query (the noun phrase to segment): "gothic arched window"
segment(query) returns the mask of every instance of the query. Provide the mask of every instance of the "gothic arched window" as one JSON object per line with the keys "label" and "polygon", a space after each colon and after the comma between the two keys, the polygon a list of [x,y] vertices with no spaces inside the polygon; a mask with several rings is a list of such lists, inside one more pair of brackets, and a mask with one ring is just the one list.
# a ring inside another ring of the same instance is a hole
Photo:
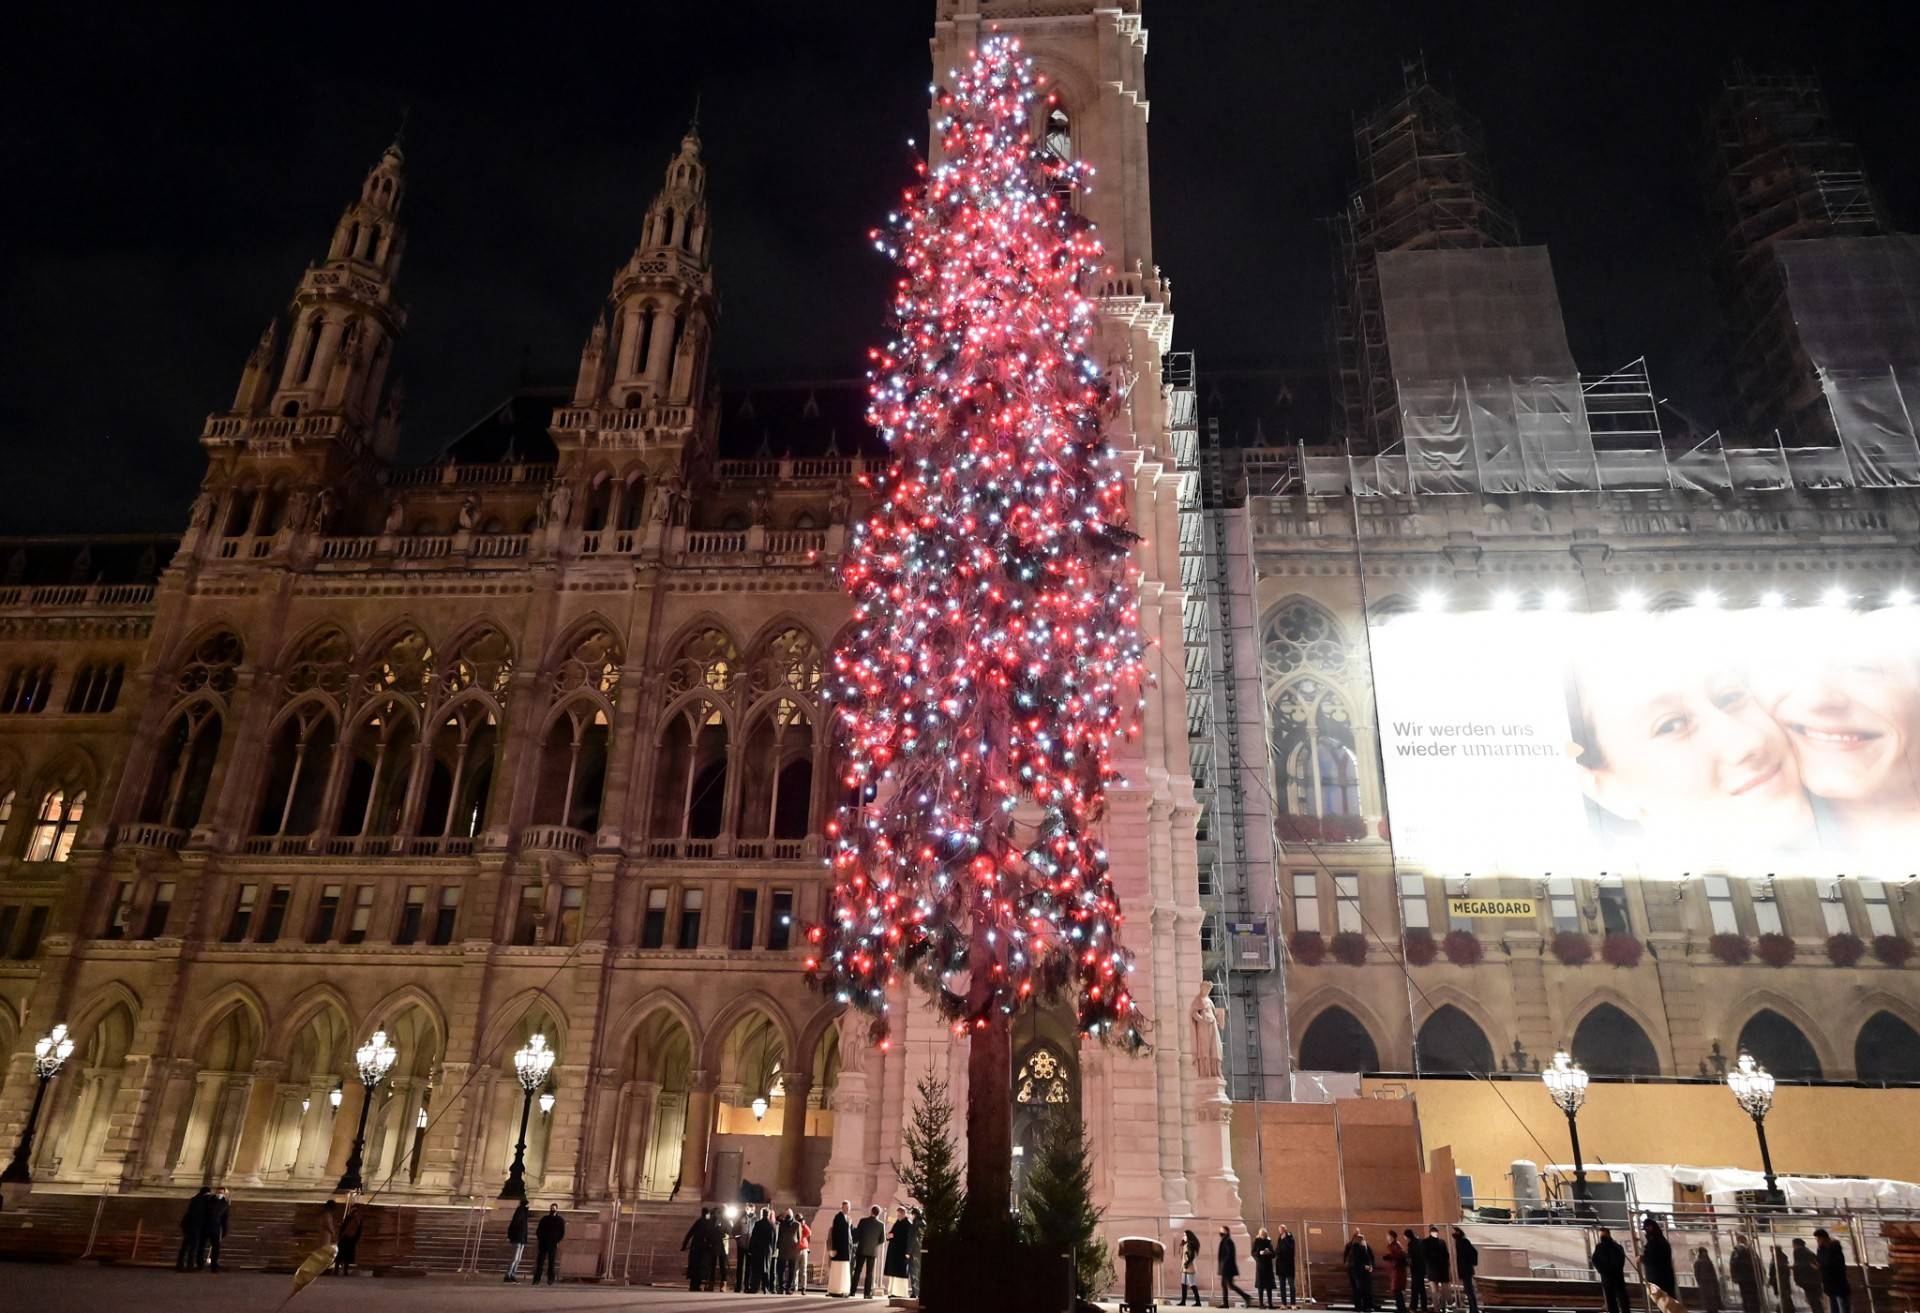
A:
{"label": "gothic arched window", "polygon": [[1350,713],[1344,700],[1321,680],[1306,678],[1296,680],[1281,690],[1272,710],[1273,753],[1281,786],[1281,800],[1288,816],[1310,818],[1358,818],[1361,814],[1358,758],[1355,751]]}
{"label": "gothic arched window", "polygon": [[739,672],[740,652],[730,635],[720,628],[710,627],[696,632],[683,643],[675,660],[670,664],[667,674],[667,687],[671,695],[699,688],[722,694],[731,688]]}
{"label": "gothic arched window", "polygon": [[58,787],[45,794],[38,810],[25,855],[26,860],[32,862],[63,862],[68,860],[84,811],[87,796],[84,788],[72,791]]}
{"label": "gothic arched window", "polygon": [[1014,1100],[1017,1105],[1068,1108],[1073,1103],[1071,1069],[1063,1055],[1053,1045],[1044,1043],[1031,1050],[1022,1063],[1014,1078]]}
{"label": "gothic arched window", "polygon": [[324,326],[324,318],[316,312],[308,321],[306,338],[302,350],[301,362],[295,381],[304,383],[310,380],[315,366],[318,348]]}
{"label": "gothic arched window", "polygon": [[511,643],[502,631],[489,625],[470,634],[460,641],[453,658],[440,672],[441,690],[444,695],[453,695],[469,689],[479,689],[497,702],[506,696],[511,682],[514,665]]}
{"label": "gothic arched window", "polygon": [[1309,601],[1297,600],[1281,608],[1269,618],[1262,639],[1262,660],[1270,683],[1277,684],[1299,671],[1308,670],[1335,677],[1348,673],[1350,654],[1338,625],[1327,611]]}
{"label": "gothic arched window", "polygon": [[123,662],[96,662],[82,666],[76,674],[70,690],[66,708],[69,714],[100,714],[114,710],[123,683],[125,667]]}
{"label": "gothic arched window", "polygon": [[822,675],[822,659],[819,647],[810,633],[796,625],[778,631],[762,645],[758,658],[753,664],[749,690],[756,695],[783,688],[809,694],[820,686]]}
{"label": "gothic arched window", "polygon": [[1904,1020],[1889,1012],[1881,1011],[1874,1014],[1862,1027],[1856,1039],[1855,1052],[1856,1078],[1862,1081],[1897,1083],[1920,1083],[1920,1034]]}
{"label": "gothic arched window", "polygon": [[1624,1012],[1610,1004],[1602,1003],[1584,1017],[1574,1034],[1571,1047],[1573,1057],[1590,1072],[1599,1075],[1637,1076],[1659,1076],[1661,1067],[1654,1046],[1642,1028]]}
{"label": "gothic arched window", "polygon": [[288,669],[284,681],[285,690],[290,697],[313,691],[322,692],[336,699],[344,698],[350,685],[352,650],[346,635],[338,628],[329,628],[316,635],[305,644]]}
{"label": "gothic arched window", "polygon": [[156,759],[140,814],[142,821],[187,830],[198,822],[220,745],[222,726],[221,714],[206,701],[195,701],[177,714],[162,735],[160,752]]}
{"label": "gothic arched window", "polygon": [[1482,1029],[1460,1009],[1451,1005],[1444,1005],[1431,1014],[1421,1026],[1416,1039],[1415,1052],[1420,1072],[1459,1073],[1488,1073],[1494,1070],[1495,1062],[1491,1045]]}
{"label": "gothic arched window", "polygon": [[362,674],[361,685],[364,693],[371,696],[396,695],[418,704],[427,696],[434,679],[434,652],[429,642],[417,629],[407,628],[396,633],[372,654]]}
{"label": "gothic arched window", "polygon": [[177,693],[184,696],[205,690],[223,699],[231,693],[237,682],[237,670],[244,653],[240,639],[231,631],[221,630],[208,635],[199,642],[182,666],[175,685]]}
{"label": "gothic arched window", "polygon": [[596,627],[585,631],[567,650],[555,667],[552,684],[555,697],[560,698],[582,689],[595,691],[611,702],[617,701],[622,657],[618,642],[607,630]]}
{"label": "gothic arched window", "polygon": [[1762,1009],[1746,1022],[1738,1036],[1737,1047],[1750,1053],[1777,1078],[1788,1080],[1819,1079],[1823,1073],[1816,1051],[1801,1030],[1792,1022],[1772,1010]]}
{"label": "gothic arched window", "polygon": [[1074,156],[1073,130],[1071,117],[1064,107],[1056,104],[1049,107],[1044,120],[1042,145],[1062,161],[1071,160]]}
{"label": "gothic arched window", "polygon": [[607,760],[609,725],[604,708],[593,698],[579,697],[570,702],[550,725],[541,750],[534,808],[534,822],[592,832],[598,829]]}
{"label": "gothic arched window", "polygon": [[1364,1073],[1381,1069],[1376,1045],[1363,1024],[1344,1008],[1333,1006],[1323,1011],[1309,1024],[1301,1039],[1299,1065],[1301,1070],[1351,1073]]}
{"label": "gothic arched window", "polygon": [[255,828],[256,835],[310,836],[319,825],[337,739],[337,723],[322,701],[309,700],[288,713],[270,739],[266,790]]}

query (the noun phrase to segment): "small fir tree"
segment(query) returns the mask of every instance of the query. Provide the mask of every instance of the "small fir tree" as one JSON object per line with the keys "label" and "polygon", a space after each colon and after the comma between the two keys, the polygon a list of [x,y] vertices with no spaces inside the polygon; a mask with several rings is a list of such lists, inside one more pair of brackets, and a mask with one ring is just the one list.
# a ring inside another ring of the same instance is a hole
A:
{"label": "small fir tree", "polygon": [[907,1156],[905,1164],[895,1161],[893,1167],[902,1187],[921,1207],[924,1219],[923,1244],[931,1252],[940,1252],[955,1234],[966,1199],[953,1131],[954,1113],[947,1083],[930,1070],[917,1082],[917,1100],[911,1120],[901,1133]]}
{"label": "small fir tree", "polygon": [[1083,1301],[1093,1301],[1111,1280],[1112,1270],[1106,1245],[1098,1233],[1103,1211],[1093,1205],[1090,1156],[1080,1126],[1072,1116],[1058,1112],[1049,1120],[1040,1149],[1026,1176],[1020,1199],[1021,1227],[1025,1241],[1050,1253],[1068,1253],[1072,1257],[1076,1296]]}

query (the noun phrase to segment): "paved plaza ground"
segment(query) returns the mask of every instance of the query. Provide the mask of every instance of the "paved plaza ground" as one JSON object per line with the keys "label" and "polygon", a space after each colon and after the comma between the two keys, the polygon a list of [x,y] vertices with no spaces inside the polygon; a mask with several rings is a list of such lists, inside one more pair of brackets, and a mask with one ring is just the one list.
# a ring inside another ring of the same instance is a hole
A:
{"label": "paved plaza ground", "polygon": [[[771,1296],[693,1293],[682,1290],[562,1282],[556,1286],[506,1285],[496,1276],[490,1279],[324,1278],[308,1287],[288,1307],[288,1313],[377,1313],[381,1310],[404,1310],[408,1313],[517,1313],[522,1309],[553,1313],[627,1308],[650,1313],[687,1313],[725,1309],[730,1313],[805,1313],[809,1310],[885,1309],[884,1300],[842,1302],[821,1296]],[[291,1281],[286,1275],[247,1272],[180,1274],[165,1270],[104,1268],[87,1265],[0,1264],[0,1307],[22,1310],[112,1310],[116,1313],[272,1313],[287,1299]]]}

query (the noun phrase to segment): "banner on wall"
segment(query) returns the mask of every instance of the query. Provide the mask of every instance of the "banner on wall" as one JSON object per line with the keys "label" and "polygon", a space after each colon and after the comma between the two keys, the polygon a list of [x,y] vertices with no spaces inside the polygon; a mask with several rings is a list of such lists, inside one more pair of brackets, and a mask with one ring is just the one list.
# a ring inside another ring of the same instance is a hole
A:
{"label": "banner on wall", "polygon": [[1371,630],[1380,741],[1397,860],[1438,873],[1592,876],[1602,872],[1672,877],[1693,874],[1906,877],[1920,848],[1920,613],[1910,606],[1858,611],[1837,607],[1572,614],[1544,610],[1410,613],[1376,623]]}

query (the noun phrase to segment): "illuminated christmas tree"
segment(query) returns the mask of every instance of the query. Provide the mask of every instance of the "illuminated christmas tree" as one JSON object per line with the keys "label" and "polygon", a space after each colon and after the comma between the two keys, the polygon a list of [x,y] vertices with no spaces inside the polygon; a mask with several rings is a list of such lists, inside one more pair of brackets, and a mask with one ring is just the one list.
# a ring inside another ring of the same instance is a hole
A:
{"label": "illuminated christmas tree", "polygon": [[927,166],[875,242],[898,266],[891,343],[872,353],[870,419],[889,443],[893,459],[864,521],[854,525],[841,575],[856,608],[827,680],[848,803],[829,827],[834,890],[807,967],[820,987],[874,1016],[874,1038],[885,1043],[889,986],[904,978],[926,991],[970,1047],[969,1199],[1004,1214],[1011,1182],[1010,1021],[1020,1007],[1071,995],[1082,1031],[1137,1046],[1142,1036],[1106,853],[1098,838],[1119,740],[1138,732],[1145,661],[1124,471],[1104,432],[1115,401],[1088,349],[1096,312],[1087,290],[1103,272],[1101,243],[1072,205],[1088,171],[1037,141],[1033,113],[1050,98],[1016,40],[995,35],[937,96],[940,164]]}

